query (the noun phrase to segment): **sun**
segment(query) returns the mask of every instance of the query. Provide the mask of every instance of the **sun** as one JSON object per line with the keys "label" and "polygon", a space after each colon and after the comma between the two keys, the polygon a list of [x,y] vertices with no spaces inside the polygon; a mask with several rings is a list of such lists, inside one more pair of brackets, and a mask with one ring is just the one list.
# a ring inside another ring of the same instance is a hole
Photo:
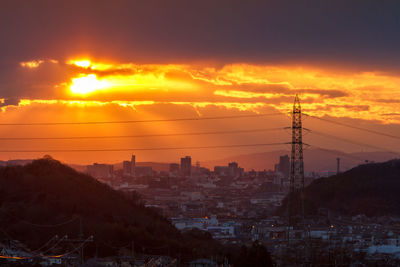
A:
{"label": "sun", "polygon": [[100,80],[99,80],[95,74],[89,74],[89,75],[76,78],[73,78],[70,87],[71,92],[75,94],[80,94],[82,95],[90,93],[94,91],[106,88],[110,86],[108,82]]}
{"label": "sun", "polygon": [[90,60],[79,60],[75,61],[72,61],[73,64],[79,67],[85,68],[89,68],[92,64]]}

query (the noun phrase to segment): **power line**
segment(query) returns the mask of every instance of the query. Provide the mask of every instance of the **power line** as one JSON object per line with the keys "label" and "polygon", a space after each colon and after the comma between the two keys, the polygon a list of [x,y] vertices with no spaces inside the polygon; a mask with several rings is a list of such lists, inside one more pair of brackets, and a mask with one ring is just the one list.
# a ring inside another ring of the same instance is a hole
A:
{"label": "power line", "polygon": [[281,145],[285,145],[288,143],[258,143],[256,144],[242,144],[224,145],[202,146],[175,147],[165,147],[143,148],[137,148],[115,149],[59,149],[37,150],[0,150],[0,153],[36,153],[57,152],[106,152],[129,151],[149,151],[164,150],[168,150],[201,149],[227,148],[242,147],[267,146]]}
{"label": "power line", "polygon": [[319,117],[303,113],[303,115],[316,119],[327,122],[339,125],[346,127],[355,129],[379,135],[396,139],[400,140],[400,136],[397,136],[393,135],[378,131],[372,130],[365,128],[360,127],[351,125],[344,123],[331,120],[324,118]]}
{"label": "power line", "polygon": [[[24,251],[29,254],[31,254],[31,256],[14,257],[10,256],[1,256],[0,254],[0,258],[10,258],[23,260],[24,259],[30,259],[35,257],[50,258],[60,258],[68,255],[76,251],[82,247],[88,242],[92,242],[93,240],[93,236],[91,236],[81,242],[80,246],[76,247],[72,250],[62,254],[56,255],[46,255],[38,253],[37,253],[26,248],[20,245],[18,247]],[[0,228],[0,231],[10,240],[16,240],[7,234],[4,230]],[[57,245],[62,241],[68,237],[64,236],[52,247],[51,248],[46,250],[47,251],[51,250],[53,248]]]}
{"label": "power line", "polygon": [[60,258],[68,255],[71,254],[80,249],[88,242],[92,242],[93,240],[93,236],[91,236],[84,240],[83,241],[79,246],[74,248],[73,250],[66,252],[62,254],[56,255],[42,255],[42,257],[49,258]]}
{"label": "power line", "polygon": [[251,133],[256,132],[260,132],[275,131],[285,129],[283,128],[261,128],[259,129],[239,130],[223,131],[201,132],[176,133],[166,134],[159,134],[137,135],[123,135],[101,136],[74,136],[52,137],[0,137],[0,140],[6,141],[13,140],[68,140],[91,139],[110,139],[133,138],[138,138],[159,137],[182,136],[206,135],[230,134]]}
{"label": "power line", "polygon": [[48,248],[40,253],[35,253],[38,251],[33,251],[30,253],[35,254],[42,256],[44,256],[42,255],[50,251],[59,245],[63,240],[67,239],[67,236],[63,236],[62,238],[57,241],[54,245]]}
{"label": "power line", "polygon": [[[59,240],[57,235],[48,240],[44,245],[43,245],[39,248],[33,251],[24,247],[19,245],[20,248],[27,253],[36,256],[41,257],[45,256],[42,254],[45,253],[53,249],[65,239],[68,237],[66,236],[65,236],[60,239]],[[12,237],[6,232],[2,229],[0,227],[0,231],[10,240],[14,240],[16,239]],[[52,241],[56,240],[58,239],[54,245],[48,248],[44,251],[40,253],[40,250],[44,248],[52,242]],[[12,257],[11,258],[19,259],[23,259],[32,258],[30,257]],[[9,258],[9,256],[4,256],[5,258]]]}
{"label": "power line", "polygon": [[48,245],[54,240],[58,239],[58,236],[57,235],[53,237],[49,240],[43,245],[37,249],[32,252],[36,253],[40,251],[46,247]]}
{"label": "power line", "polygon": [[21,260],[27,259],[28,258],[22,257],[12,256],[8,256],[0,255],[0,258],[4,259],[8,259]]}
{"label": "power line", "polygon": [[[91,236],[84,240],[83,239],[81,243],[78,247],[74,247],[74,249],[69,251],[62,254],[54,255],[45,255],[41,254],[35,255],[44,258],[60,258],[68,255],[78,250],[84,246],[87,242],[91,242],[93,240],[93,236]],[[67,238],[62,237],[64,238],[60,239],[60,242]],[[30,253],[29,251],[28,253]]]}
{"label": "power line", "polygon": [[209,120],[232,119],[247,118],[271,116],[280,115],[286,115],[282,113],[263,113],[261,114],[235,115],[227,116],[202,117],[195,117],[162,119],[140,120],[131,120],[109,121],[97,121],[75,122],[43,122],[21,123],[0,123],[0,126],[36,126],[57,125],[84,125],[107,124],[120,124],[143,123],[161,122],[184,121],[196,121]]}
{"label": "power line", "polygon": [[59,223],[53,224],[39,224],[30,222],[20,218],[9,212],[2,210],[0,210],[0,211],[8,216],[14,217],[19,222],[32,226],[38,227],[49,228],[57,227],[65,225],[70,223],[78,219],[80,217],[74,216],[73,216],[69,219],[65,221]]}
{"label": "power line", "polygon": [[20,222],[25,224],[37,227],[49,228],[58,227],[68,224],[78,219],[78,217],[73,217],[67,221],[56,224],[37,224],[29,222],[24,220],[20,220]]}

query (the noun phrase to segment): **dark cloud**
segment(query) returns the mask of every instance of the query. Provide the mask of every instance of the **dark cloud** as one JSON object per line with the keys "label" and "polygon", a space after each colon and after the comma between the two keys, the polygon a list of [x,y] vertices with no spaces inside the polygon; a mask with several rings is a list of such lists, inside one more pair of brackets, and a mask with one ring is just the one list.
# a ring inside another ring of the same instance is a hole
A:
{"label": "dark cloud", "polygon": [[2,0],[0,4],[0,32],[2,39],[0,46],[0,57],[1,61],[28,60],[46,56],[52,58],[69,57],[73,54],[90,54],[97,57],[114,58],[123,61],[152,62],[177,62],[214,61],[219,63],[240,62],[298,62],[312,64],[329,64],[346,68],[362,66],[366,69],[398,68],[400,53],[400,18],[400,2],[395,0],[382,1],[376,0],[341,0],[331,1],[309,0],[251,1],[227,0],[216,1],[212,0],[195,1],[179,0],[149,0],[145,1],[133,0],[35,0]]}
{"label": "dark cloud", "polygon": [[400,99],[377,99],[373,101],[384,103],[400,103]]}
{"label": "dark cloud", "polygon": [[87,74],[95,74],[99,77],[110,76],[117,75],[121,75],[123,76],[128,75],[132,75],[138,72],[130,68],[113,68],[105,70],[99,70],[91,68],[84,68],[73,66],[71,67],[76,70],[76,72]]}
{"label": "dark cloud", "polygon": [[[332,111],[335,109],[341,108],[345,109],[349,111],[368,111],[370,110],[370,106],[368,105],[333,105],[328,104],[326,105],[321,104],[317,104],[311,109],[308,110],[318,110],[322,112],[323,111]],[[305,110],[307,109],[302,109]],[[303,100],[302,102],[304,102]]]}
{"label": "dark cloud", "polygon": [[335,98],[348,96],[347,92],[341,90],[331,89],[292,89],[285,84],[243,84],[239,85],[233,85],[221,86],[217,87],[218,89],[235,90],[247,92],[252,93],[267,93],[280,94],[284,94],[292,96],[297,93],[300,94],[305,93],[318,95],[322,97]]}
{"label": "dark cloud", "polygon": [[18,106],[18,105],[20,101],[20,99],[14,98],[10,98],[8,99],[4,99],[4,102],[2,103],[0,103],[0,107],[11,106]]}
{"label": "dark cloud", "polygon": [[400,113],[383,113],[385,114],[380,114],[383,116],[400,116]]}
{"label": "dark cloud", "polygon": [[243,91],[257,93],[288,93],[290,92],[290,88],[285,84],[261,84],[247,83],[243,83],[238,85],[233,85],[221,86],[218,88],[222,89],[226,89]]}
{"label": "dark cloud", "polygon": [[70,80],[71,75],[76,75],[78,70],[67,67],[63,64],[53,63],[47,60],[42,63],[38,68],[31,68],[23,67],[18,64],[13,64],[9,66],[3,66],[0,70],[0,98],[59,98],[65,96],[63,89],[56,86]]}
{"label": "dark cloud", "polygon": [[340,90],[322,89],[295,89],[297,90],[292,90],[298,93],[305,93],[316,94],[321,96],[325,96],[331,98],[344,97],[349,95],[348,93]]}

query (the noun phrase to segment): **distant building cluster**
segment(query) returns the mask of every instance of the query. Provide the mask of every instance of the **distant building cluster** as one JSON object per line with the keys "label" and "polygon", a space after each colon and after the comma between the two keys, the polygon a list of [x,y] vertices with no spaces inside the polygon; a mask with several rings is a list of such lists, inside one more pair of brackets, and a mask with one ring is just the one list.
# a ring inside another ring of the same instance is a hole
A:
{"label": "distant building cluster", "polygon": [[275,164],[275,168],[274,169],[276,173],[278,173],[282,174],[283,177],[287,179],[290,175],[290,160],[288,155],[283,155],[285,156],[280,156],[279,163],[277,164]]}
{"label": "distant building cluster", "polygon": [[105,164],[101,164],[95,163],[92,165],[88,165],[87,168],[87,173],[93,177],[98,178],[113,178],[114,176],[114,167],[113,165]]}
{"label": "distant building cluster", "polygon": [[[214,236],[218,238],[226,237],[233,238],[237,236],[237,219],[256,220],[271,214],[274,210],[282,205],[282,201],[288,191],[289,186],[290,162],[288,154],[281,156],[274,170],[257,171],[253,170],[246,171],[236,162],[229,162],[225,165],[214,166],[212,170],[201,166],[199,162],[193,163],[191,156],[181,157],[179,163],[168,163],[163,170],[156,170],[151,166],[138,166],[135,155],[132,155],[131,160],[122,162],[122,167],[97,163],[87,166],[87,173],[117,189],[126,192],[134,191],[139,193],[147,206],[159,209],[161,213],[172,219],[179,229],[189,229],[193,227],[208,231]],[[311,181],[315,177],[307,177]]]}
{"label": "distant building cluster", "polygon": [[[136,192],[140,195],[146,206],[158,209],[160,213],[169,218],[176,228],[183,231],[195,228],[209,233],[215,238],[225,243],[248,244],[257,241],[266,246],[278,263],[296,265],[296,260],[311,260],[320,264],[326,264],[325,259],[331,259],[344,264],[357,263],[357,258],[389,260],[396,262],[396,257],[400,255],[400,232],[394,232],[390,226],[395,223],[390,218],[386,224],[375,224],[364,217],[342,218],[332,218],[328,210],[321,210],[319,215],[307,220],[308,230],[290,229],[287,225],[287,218],[276,216],[275,211],[281,207],[284,199],[289,191],[289,185],[291,164],[289,155],[280,156],[273,170],[245,170],[236,162],[229,162],[225,165],[215,166],[211,169],[200,166],[199,161],[194,164],[190,156],[181,157],[179,163],[166,163],[163,170],[156,169],[151,166],[138,166],[134,154],[129,161],[124,161],[121,168],[103,164],[94,164],[87,167],[88,173],[117,189],[127,193]],[[314,179],[337,173],[320,172],[322,173],[305,173],[305,185],[309,185]],[[303,254],[299,255],[296,251],[302,251],[311,247],[316,255]],[[292,253],[287,242],[289,237],[296,249]],[[309,240],[306,245],[303,240]]]}
{"label": "distant building cluster", "polygon": [[[208,232],[212,237],[223,243],[251,245],[255,240],[268,248],[278,266],[298,266],[298,262],[310,262],[314,266],[359,266],[359,262],[370,262],[374,266],[400,266],[400,220],[392,217],[370,218],[362,215],[350,217],[332,215],[329,210],[320,208],[317,215],[304,217],[303,228],[288,226],[287,216],[276,216],[276,210],[282,208],[284,199],[289,191],[290,169],[290,159],[288,155],[281,155],[273,170],[245,170],[236,162],[229,162],[225,165],[215,166],[211,169],[202,167],[198,161],[193,165],[191,156],[183,156],[178,163],[167,163],[162,170],[154,165],[150,166],[136,161],[136,156],[132,154],[131,159],[116,165],[95,163],[87,166],[86,170],[88,174],[122,192],[129,196],[134,192],[139,194],[145,206],[155,209],[168,218],[177,229],[184,231],[195,229]],[[64,264],[78,259],[76,257],[45,259],[44,264],[51,265]],[[314,179],[331,174],[323,172],[318,174],[314,173],[306,173],[305,184],[311,183]],[[20,251],[14,251],[10,248],[1,255],[25,255]],[[190,266],[201,266],[204,262],[212,264],[206,260],[201,259],[192,262]],[[111,264],[115,261],[103,259]],[[167,259],[167,264],[171,264],[171,259]]]}

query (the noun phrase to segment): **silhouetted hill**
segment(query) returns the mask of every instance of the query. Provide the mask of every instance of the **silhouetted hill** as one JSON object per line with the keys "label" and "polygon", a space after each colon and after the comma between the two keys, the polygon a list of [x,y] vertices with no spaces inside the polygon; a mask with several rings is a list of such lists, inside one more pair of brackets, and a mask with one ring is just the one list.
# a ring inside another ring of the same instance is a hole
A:
{"label": "silhouetted hill", "polygon": [[[23,166],[14,166],[0,167],[0,235],[2,239],[8,238],[19,240],[33,250],[39,248],[55,235],[60,237],[67,235],[71,238],[78,238],[80,230],[80,217],[83,225],[83,238],[94,235],[94,242],[88,244],[85,249],[85,256],[92,256],[97,252],[100,256],[115,255],[121,251],[117,247],[130,247],[131,242],[135,241],[135,250],[140,253],[179,256],[183,261],[201,257],[219,256],[221,261],[225,255],[231,254],[231,261],[235,261],[236,254],[231,252],[239,251],[239,248],[223,246],[212,238],[209,233],[197,230],[193,230],[183,234],[176,229],[169,221],[154,210],[143,206],[138,199],[137,194],[125,195],[94,179],[50,158],[43,158]],[[65,252],[72,249],[68,243],[58,251],[49,251],[48,254]]]}
{"label": "silhouetted hill", "polygon": [[[3,226],[7,226],[9,232],[14,233],[13,237],[34,246],[42,244],[54,234],[76,236],[79,229],[77,220],[58,229],[44,229],[27,224],[22,221],[28,221],[37,224],[56,224],[66,221],[71,218],[79,216],[83,218],[85,236],[92,235],[96,236],[100,239],[120,242],[135,239],[139,243],[149,246],[162,243],[179,238],[179,232],[164,218],[154,211],[146,208],[118,192],[88,176],[80,173],[52,159],[40,159],[24,166],[12,166],[0,168],[0,195],[2,218],[1,222]],[[124,225],[129,225],[129,227],[120,227]]]}
{"label": "silhouetted hill", "polygon": [[25,165],[32,162],[34,160],[30,159],[13,159],[15,160],[1,161],[0,162],[0,166],[8,166],[21,165]]}
{"label": "silhouetted hill", "polygon": [[[338,214],[349,215],[364,214],[368,216],[395,215],[400,215],[400,160],[393,160],[382,163],[373,163],[361,165],[343,173],[326,178],[321,178],[314,181],[305,189],[304,196],[305,210],[307,215],[308,213],[316,214],[319,208],[326,208]],[[295,203],[300,203],[299,193],[294,194]],[[285,199],[284,204],[280,211],[282,214],[286,209],[287,198]],[[300,210],[299,204],[296,210]]]}

